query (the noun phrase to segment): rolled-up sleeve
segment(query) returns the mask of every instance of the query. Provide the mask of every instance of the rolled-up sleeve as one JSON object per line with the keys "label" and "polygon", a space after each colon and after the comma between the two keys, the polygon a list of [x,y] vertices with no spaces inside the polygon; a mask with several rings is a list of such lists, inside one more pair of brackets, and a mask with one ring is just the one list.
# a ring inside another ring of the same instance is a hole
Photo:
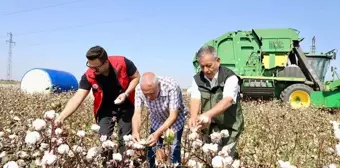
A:
{"label": "rolled-up sleeve", "polygon": [[233,99],[233,104],[235,104],[237,100],[237,98],[240,88],[238,81],[239,81],[237,77],[238,76],[233,75],[226,79],[223,92],[223,98],[229,97]]}
{"label": "rolled-up sleeve", "polygon": [[195,79],[193,79],[192,82],[190,89],[190,97],[196,99],[200,99],[201,97],[200,91],[198,89],[198,85],[196,83]]}
{"label": "rolled-up sleeve", "polygon": [[139,107],[142,108],[144,107],[144,103],[143,94],[141,90],[139,85],[137,85],[137,87],[135,89],[135,107]]}

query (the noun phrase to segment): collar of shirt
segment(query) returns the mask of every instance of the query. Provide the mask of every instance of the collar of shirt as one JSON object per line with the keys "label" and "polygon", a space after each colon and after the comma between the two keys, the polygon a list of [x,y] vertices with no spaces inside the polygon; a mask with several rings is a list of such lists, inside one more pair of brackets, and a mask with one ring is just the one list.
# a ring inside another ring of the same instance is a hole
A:
{"label": "collar of shirt", "polygon": [[211,89],[212,88],[217,85],[218,81],[217,83],[218,79],[218,76],[219,72],[218,70],[211,81],[208,77],[204,76],[205,78],[206,79],[207,79],[210,84]]}
{"label": "collar of shirt", "polygon": [[159,95],[162,96],[167,96],[167,90],[165,84],[162,83],[162,81],[160,81],[160,91]]}

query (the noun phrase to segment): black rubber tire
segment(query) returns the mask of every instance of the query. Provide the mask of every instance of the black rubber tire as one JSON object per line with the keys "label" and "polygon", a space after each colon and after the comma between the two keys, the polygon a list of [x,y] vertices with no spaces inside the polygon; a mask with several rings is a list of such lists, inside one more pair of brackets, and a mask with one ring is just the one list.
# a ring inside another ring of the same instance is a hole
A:
{"label": "black rubber tire", "polygon": [[281,100],[285,103],[288,103],[289,105],[289,98],[292,93],[297,90],[301,90],[306,92],[310,95],[313,90],[312,88],[307,85],[303,84],[293,84],[289,86],[282,91],[280,95]]}

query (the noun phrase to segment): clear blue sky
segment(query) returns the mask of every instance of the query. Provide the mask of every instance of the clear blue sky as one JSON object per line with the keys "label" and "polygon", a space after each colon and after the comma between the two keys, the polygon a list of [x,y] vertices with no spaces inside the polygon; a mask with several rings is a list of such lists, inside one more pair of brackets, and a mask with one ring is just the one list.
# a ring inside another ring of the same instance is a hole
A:
{"label": "clear blue sky", "polygon": [[[152,0],[128,1],[106,0],[97,1],[87,0],[46,8],[44,7],[72,1],[68,0],[49,1],[43,0],[13,0],[11,1],[2,1],[0,7],[0,78],[6,78],[8,45],[5,41],[8,39],[7,32],[13,32],[13,40],[17,43],[13,49],[13,78],[19,81],[27,70],[37,67],[51,68],[71,72],[79,80],[86,68],[85,63],[85,53],[91,46],[100,45],[106,48],[109,54],[122,54],[135,62],[141,72],[153,71],[160,75],[171,76],[178,80],[183,87],[189,87],[193,74],[192,59],[194,54],[203,43],[228,31],[239,30],[249,30],[253,28],[267,28],[286,27],[298,29],[305,39],[302,45],[305,51],[309,51],[312,37],[316,35],[316,52],[328,51],[335,48],[340,50],[340,0],[329,0],[317,1],[303,0],[295,1],[291,0],[283,1],[262,0],[256,1],[252,0],[234,1],[218,0],[205,1],[201,0],[191,1],[181,1],[177,0],[167,1]],[[337,61],[331,64],[340,66],[340,54]]]}

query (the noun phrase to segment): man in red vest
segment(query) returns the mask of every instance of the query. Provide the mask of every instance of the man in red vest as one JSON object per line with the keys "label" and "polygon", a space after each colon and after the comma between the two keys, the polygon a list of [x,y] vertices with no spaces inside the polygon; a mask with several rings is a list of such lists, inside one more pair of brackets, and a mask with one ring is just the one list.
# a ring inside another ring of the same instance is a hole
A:
{"label": "man in red vest", "polygon": [[82,77],[80,82],[78,91],[75,94],[69,101],[64,109],[55,121],[55,126],[60,126],[66,118],[76,111],[79,106],[87,96],[92,88],[94,100],[93,114],[96,122],[100,127],[99,131],[100,135],[106,135],[109,139],[113,132],[115,122],[117,122],[120,142],[119,147],[121,155],[125,149],[122,137],[125,135],[131,134],[132,128],[131,121],[134,111],[134,100],[135,88],[139,81],[140,75],[134,63],[125,57],[121,56],[108,56],[105,50],[99,46],[95,46],[90,48],[86,55],[88,61],[86,65],[89,67]]}

